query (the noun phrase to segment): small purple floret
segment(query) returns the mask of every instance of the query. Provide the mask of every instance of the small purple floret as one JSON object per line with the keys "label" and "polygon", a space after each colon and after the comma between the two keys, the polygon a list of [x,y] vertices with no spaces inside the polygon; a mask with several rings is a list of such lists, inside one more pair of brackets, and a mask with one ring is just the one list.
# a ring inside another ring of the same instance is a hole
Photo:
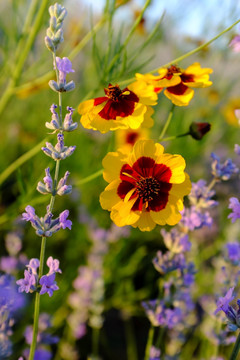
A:
{"label": "small purple floret", "polygon": [[239,217],[240,219],[240,204],[238,199],[234,197],[233,197],[229,199],[230,201],[229,207],[227,208],[232,209],[232,213],[228,216],[229,219],[230,217],[233,224]]}
{"label": "small purple floret", "polygon": [[56,283],[55,278],[55,273],[54,273],[50,275],[46,275],[42,276],[39,282],[42,287],[41,292],[40,290],[40,295],[47,293],[49,296],[50,297],[52,296],[54,291],[58,290],[59,288]]}
{"label": "small purple floret", "polygon": [[214,313],[215,314],[216,314],[220,311],[224,311],[225,313],[227,312],[229,307],[229,303],[236,297],[232,295],[234,290],[234,287],[233,287],[229,289],[224,297],[220,297],[218,301],[217,302],[217,308]]}
{"label": "small purple floret", "polygon": [[60,224],[62,228],[62,229],[69,228],[71,231],[72,221],[68,220],[67,218],[69,214],[69,211],[68,210],[64,210],[59,216]]}

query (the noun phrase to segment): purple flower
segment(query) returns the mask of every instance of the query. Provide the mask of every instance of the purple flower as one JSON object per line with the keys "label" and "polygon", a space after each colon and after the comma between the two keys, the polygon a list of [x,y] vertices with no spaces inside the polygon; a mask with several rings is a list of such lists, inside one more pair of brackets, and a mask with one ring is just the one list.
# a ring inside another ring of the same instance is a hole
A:
{"label": "purple flower", "polygon": [[20,286],[18,290],[20,292],[27,292],[25,293],[33,292],[36,288],[35,289],[36,279],[35,277],[30,271],[26,270],[24,272],[24,278],[17,281],[16,280],[16,284]]}
{"label": "purple flower", "polygon": [[[235,153],[238,155],[240,155],[240,146],[237,144],[235,144],[234,149]],[[240,118],[240,109],[236,110],[235,113],[236,113],[237,110],[239,112],[236,114],[239,114],[238,118],[239,116],[239,120]]]}
{"label": "purple flower", "polygon": [[71,231],[72,221],[68,220],[67,218],[69,214],[69,211],[68,210],[64,210],[59,216],[60,224],[62,228],[62,229],[69,228]]}
{"label": "purple flower", "polygon": [[42,285],[42,287],[40,293],[41,295],[47,293],[48,293],[49,297],[51,297],[52,296],[54,291],[58,290],[59,288],[56,283],[55,278],[55,273],[54,273],[50,275],[46,275],[42,276],[40,280],[39,281],[40,285]]}
{"label": "purple flower", "polygon": [[35,221],[36,217],[35,210],[32,206],[28,205],[25,209],[26,211],[27,212],[22,214],[22,219],[26,221]]}
{"label": "purple flower", "polygon": [[201,179],[198,182],[194,183],[192,183],[192,187],[191,192],[188,197],[192,205],[196,205],[199,207],[203,208],[207,208],[215,206],[218,204],[216,201],[211,199],[215,194],[215,190],[209,190],[207,186],[206,185],[206,181]]}
{"label": "purple flower", "polygon": [[158,251],[156,255],[157,255],[153,260],[153,264],[156,270],[160,272],[160,274],[165,274],[174,271],[178,269],[182,270],[186,267],[186,263],[185,258],[183,254],[176,254],[173,258],[171,252],[167,251],[164,255],[161,251]]}
{"label": "purple flower", "polygon": [[[36,350],[34,354],[34,360],[51,360],[52,358],[52,353],[50,351],[43,348],[40,348],[36,349]],[[27,359],[29,356],[29,351],[28,349],[24,351],[24,355]]]}
{"label": "purple flower", "polygon": [[77,122],[74,122],[73,124],[72,115],[74,110],[73,108],[68,106],[66,110],[70,112],[66,114],[63,122],[63,129],[66,131],[71,131],[75,130],[78,126]]}
{"label": "purple flower", "polygon": [[232,296],[234,289],[234,287],[233,287],[229,289],[224,297],[220,297],[217,302],[217,308],[214,313],[215,314],[216,314],[220,311],[224,311],[225,313],[227,312],[229,307],[229,303],[236,297],[234,296]]}
{"label": "purple flower", "polygon": [[29,269],[31,273],[35,275],[37,274],[37,269],[38,269],[40,264],[39,259],[35,258],[32,258],[29,263],[29,264],[25,266],[28,267],[28,271]]}
{"label": "purple flower", "polygon": [[191,241],[190,243],[188,234],[183,233],[179,232],[175,227],[168,232],[163,229],[162,228],[161,233],[163,237],[164,242],[166,246],[171,252],[175,253],[179,253],[189,251],[191,248]]}
{"label": "purple flower", "polygon": [[160,349],[157,348],[153,346],[151,346],[150,351],[150,356],[149,360],[160,360],[160,356],[161,352]]}
{"label": "purple flower", "polygon": [[231,41],[229,45],[232,49],[233,51],[237,53],[240,52],[240,35],[236,35]]}
{"label": "purple flower", "polygon": [[219,180],[229,180],[233,173],[238,173],[239,169],[237,167],[232,161],[231,159],[227,159],[224,163],[220,163],[220,159],[215,153],[211,153],[211,157],[213,158],[212,167],[212,173],[215,178]]}
{"label": "purple flower", "polygon": [[70,174],[70,173],[71,172],[67,171],[64,176],[64,177],[59,180],[57,188],[57,194],[61,196],[69,193],[72,191],[72,186],[70,185],[66,185],[67,179]]}
{"label": "purple flower", "polygon": [[184,227],[192,231],[196,229],[199,229],[205,226],[211,227],[213,221],[208,211],[202,212],[197,208],[194,206],[189,207],[191,208],[184,208],[183,212],[181,210],[182,218],[179,223]]}
{"label": "purple flower", "polygon": [[226,244],[226,247],[228,251],[228,256],[229,260],[234,264],[232,265],[238,265],[240,261],[240,243],[238,242],[230,242]]}
{"label": "purple flower", "polygon": [[66,74],[71,72],[75,72],[72,68],[72,64],[70,60],[66,57],[64,57],[61,59],[60,57],[56,57],[56,62],[57,68],[59,71],[59,82],[65,84],[66,82]]}
{"label": "purple flower", "polygon": [[50,256],[47,260],[47,265],[49,268],[48,276],[49,275],[55,273],[62,273],[61,269],[59,269],[59,264],[60,264],[59,260],[55,259],[54,260],[52,256]]}
{"label": "purple flower", "polygon": [[230,217],[233,224],[239,217],[240,219],[240,204],[238,199],[234,197],[232,197],[228,200],[230,200],[230,203],[228,208],[233,210],[233,211],[228,217],[229,219]]}
{"label": "purple flower", "polygon": [[165,327],[166,325],[169,329],[173,329],[176,325],[180,323],[183,317],[183,316],[182,312],[180,308],[175,308],[173,309],[166,309],[165,312]]}
{"label": "purple flower", "polygon": [[18,259],[12,256],[4,256],[0,258],[0,270],[4,271],[6,273],[10,274],[14,273],[18,269],[18,265],[19,263]]}

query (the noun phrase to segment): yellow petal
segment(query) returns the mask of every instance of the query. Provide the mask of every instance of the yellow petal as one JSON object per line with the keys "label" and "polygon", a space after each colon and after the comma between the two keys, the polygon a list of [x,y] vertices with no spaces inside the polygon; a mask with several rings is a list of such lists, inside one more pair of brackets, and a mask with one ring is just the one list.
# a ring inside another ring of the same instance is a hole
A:
{"label": "yellow petal", "polygon": [[172,103],[178,106],[187,106],[193,97],[194,95],[194,90],[188,88],[183,95],[177,95],[169,92],[167,88],[164,92],[164,93],[166,97],[172,101]]}
{"label": "yellow petal", "polygon": [[83,102],[79,104],[78,109],[78,113],[81,114],[85,114],[93,109],[94,105],[94,100],[92,99],[90,100],[88,100]]}
{"label": "yellow petal", "polygon": [[138,228],[142,231],[150,231],[155,228],[156,224],[151,217],[149,212],[142,212],[142,213],[138,221],[134,224],[132,225],[135,227],[140,227]]}
{"label": "yellow petal", "polygon": [[178,184],[184,182],[185,180],[185,175],[184,170],[186,166],[186,164],[184,158],[180,155],[162,154],[156,159],[157,163],[166,165],[166,166],[170,168],[172,174],[170,179],[169,180],[170,183],[174,183]]}
{"label": "yellow petal", "polygon": [[126,160],[126,155],[122,153],[118,152],[110,152],[103,158],[102,162],[104,169],[103,175],[104,179],[108,182],[111,182],[117,179],[121,180],[120,179],[120,173],[122,166],[126,163],[125,158]]}

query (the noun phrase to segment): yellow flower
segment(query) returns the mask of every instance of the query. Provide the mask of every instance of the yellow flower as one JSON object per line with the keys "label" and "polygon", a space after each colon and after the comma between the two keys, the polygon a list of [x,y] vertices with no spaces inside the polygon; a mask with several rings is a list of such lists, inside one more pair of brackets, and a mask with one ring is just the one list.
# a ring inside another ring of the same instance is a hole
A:
{"label": "yellow flower", "polygon": [[138,228],[142,231],[151,231],[157,224],[162,225],[168,224],[173,226],[180,221],[181,217],[180,211],[183,210],[183,197],[189,193],[191,188],[189,177],[184,171],[185,167],[185,160],[179,155],[164,154],[164,150],[163,146],[150,140],[140,140],[135,144],[131,153],[125,153],[120,150],[117,152],[108,153],[103,160],[104,172],[103,174],[104,178],[109,184],[100,196],[100,201],[102,208],[111,211],[111,218],[117,226],[131,225]]}
{"label": "yellow flower", "polygon": [[136,130],[132,129],[123,130],[119,129],[115,132],[116,140],[116,149],[120,148],[125,152],[131,152],[134,145],[138,140],[143,139],[148,139],[149,137],[149,129],[141,127],[137,129]]}
{"label": "yellow flower", "polygon": [[191,88],[200,87],[207,87],[213,84],[209,79],[209,74],[212,73],[212,69],[208,68],[201,68],[200,63],[194,63],[185,70],[173,65],[167,68],[160,68],[158,71],[159,75],[155,76],[150,74],[143,75],[139,74],[136,74],[136,78],[140,81],[145,81],[147,89],[150,85],[154,86],[155,92],[160,92],[163,88],[167,88],[164,91],[165,96],[171,100],[175,105],[182,106],[187,106],[193,97],[194,95],[194,90]]}
{"label": "yellow flower", "polygon": [[222,112],[226,120],[229,124],[234,126],[239,127],[239,124],[238,119],[235,114],[235,110],[239,109],[240,107],[240,98],[231,98],[228,103],[223,107]]}
{"label": "yellow flower", "polygon": [[112,86],[114,85],[109,84],[108,88],[104,89],[106,95],[104,96],[85,101],[78,106],[78,111],[82,116],[80,120],[83,126],[88,129],[100,130],[103,134],[110,130],[123,129],[131,128],[132,129],[137,129],[142,125],[146,127],[150,127],[153,125],[153,121],[151,117],[154,111],[150,105],[156,105],[157,95],[153,92],[145,92],[140,88],[138,84],[134,83],[123,89],[122,91],[118,85]]}

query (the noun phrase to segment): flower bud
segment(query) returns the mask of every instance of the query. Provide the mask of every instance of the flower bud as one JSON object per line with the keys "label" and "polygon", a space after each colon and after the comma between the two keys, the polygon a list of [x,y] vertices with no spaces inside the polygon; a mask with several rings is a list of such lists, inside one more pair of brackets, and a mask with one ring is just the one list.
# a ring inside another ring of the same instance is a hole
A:
{"label": "flower bud", "polygon": [[189,129],[189,133],[193,138],[197,140],[201,140],[204,135],[211,130],[211,126],[209,123],[205,122],[192,122]]}
{"label": "flower bud", "polygon": [[50,27],[51,31],[55,32],[56,30],[57,24],[57,20],[55,16],[52,16],[50,19]]}
{"label": "flower bud", "polygon": [[71,91],[75,89],[75,83],[72,81],[68,82],[65,86],[64,84],[64,91],[67,92]]}
{"label": "flower bud", "polygon": [[50,51],[54,52],[55,48],[54,49],[54,45],[52,41],[49,36],[45,36],[45,44],[46,46]]}
{"label": "flower bud", "polygon": [[60,89],[56,81],[52,80],[50,80],[48,84],[49,84],[49,86],[53,91],[58,92],[60,91]]}

